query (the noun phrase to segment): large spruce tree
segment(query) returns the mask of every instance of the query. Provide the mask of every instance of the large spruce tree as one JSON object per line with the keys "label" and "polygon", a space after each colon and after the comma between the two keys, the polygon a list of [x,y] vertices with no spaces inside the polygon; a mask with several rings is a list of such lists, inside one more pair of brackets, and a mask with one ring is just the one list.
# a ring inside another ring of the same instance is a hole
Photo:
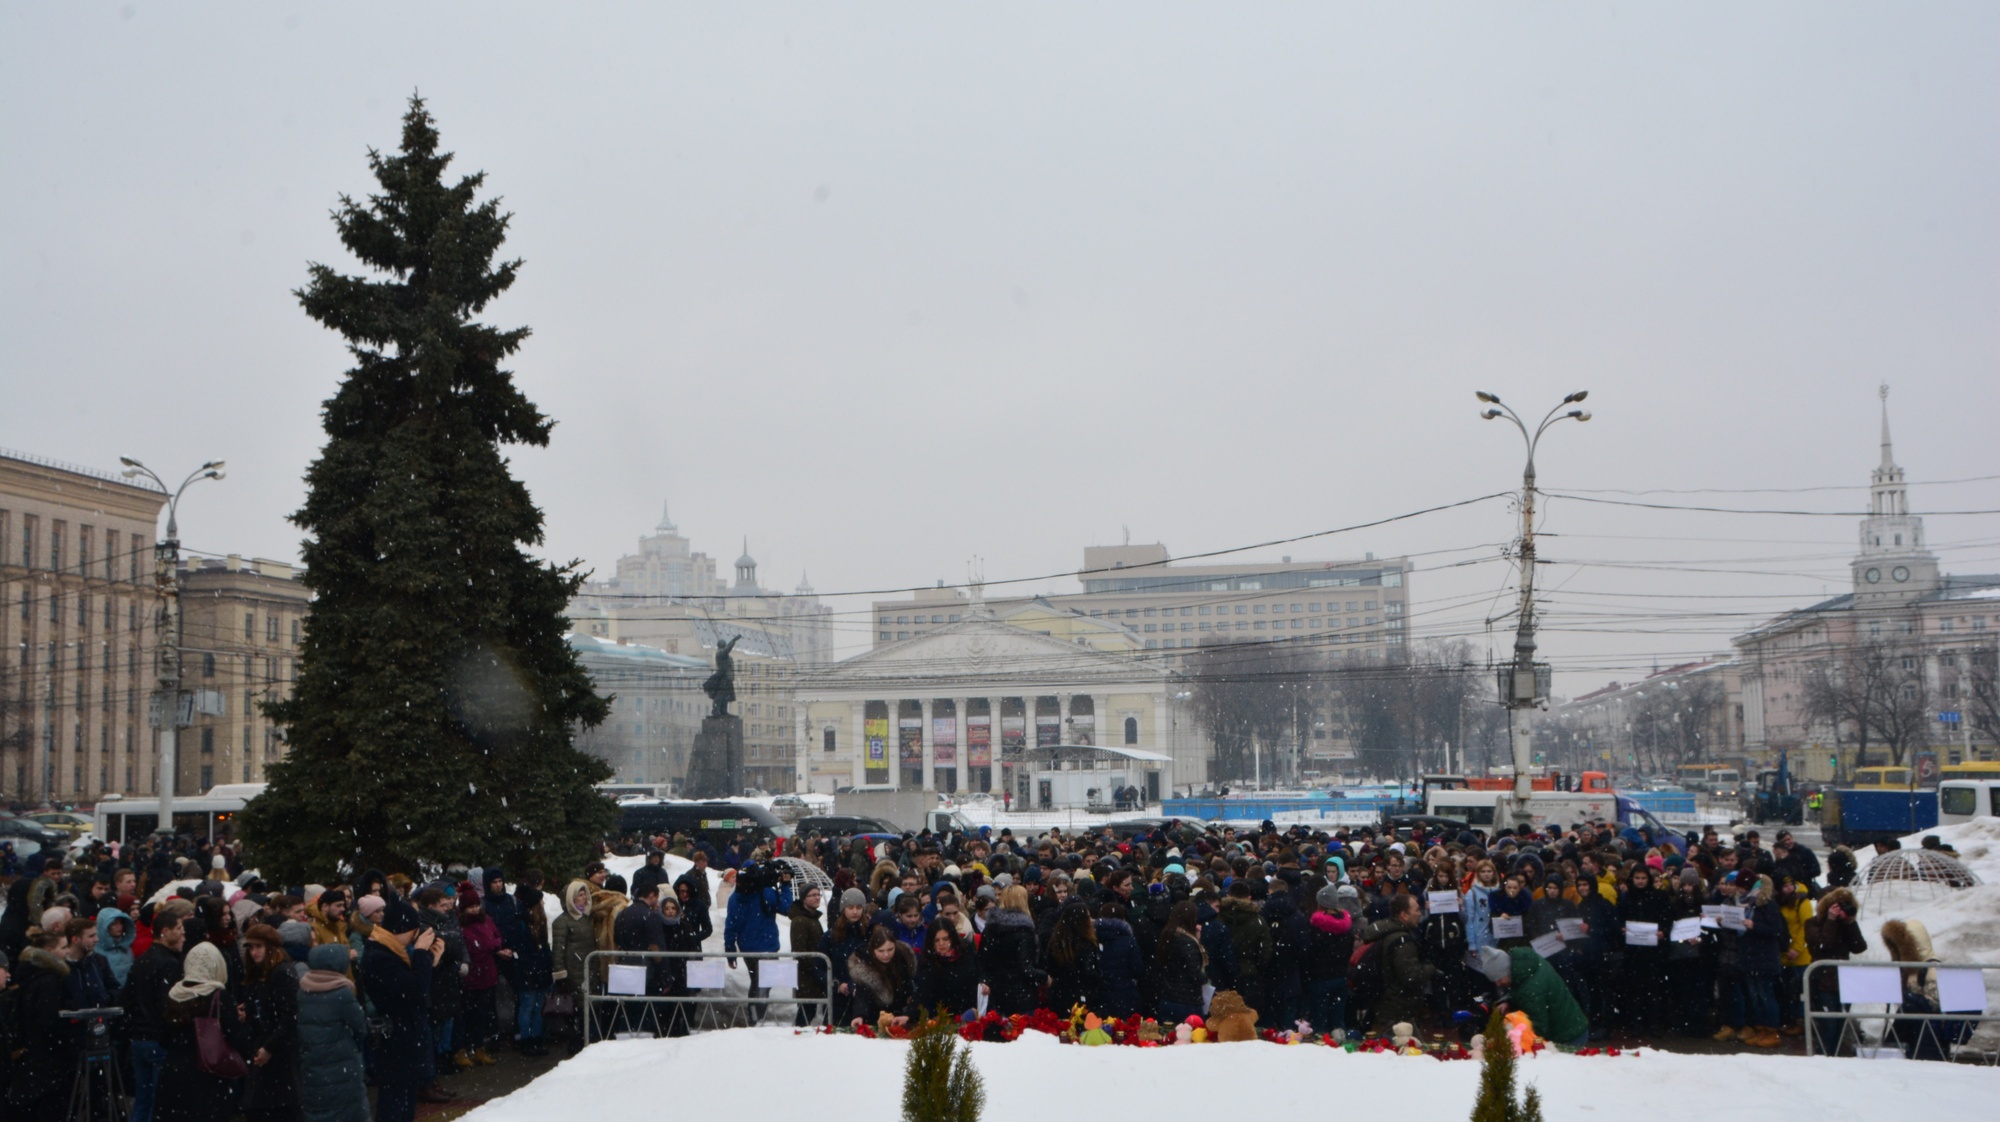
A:
{"label": "large spruce tree", "polygon": [[453,859],[573,869],[611,822],[612,809],[592,788],[609,770],[572,746],[573,729],[601,721],[609,709],[564,641],[565,606],[581,579],[574,566],[554,567],[525,552],[542,541],[542,515],[501,454],[501,444],[546,445],[552,425],[518,389],[502,365],[530,332],[489,326],[472,318],[513,283],[520,261],[494,262],[510,221],[495,199],[477,200],[483,173],[445,180],[450,161],[421,98],[411,98],[398,154],[368,154],[380,190],[361,203],[344,196],[333,216],[341,241],[374,275],[353,277],[316,263],[298,297],[308,315],[344,336],[355,363],[322,411],[328,442],[308,472],[309,497],[292,519],[307,532],[304,581],[315,593],[293,694],[270,710],[286,731],[288,758],[270,768],[270,787],[242,814],[241,831],[267,876],[293,881],[373,868],[412,873]]}

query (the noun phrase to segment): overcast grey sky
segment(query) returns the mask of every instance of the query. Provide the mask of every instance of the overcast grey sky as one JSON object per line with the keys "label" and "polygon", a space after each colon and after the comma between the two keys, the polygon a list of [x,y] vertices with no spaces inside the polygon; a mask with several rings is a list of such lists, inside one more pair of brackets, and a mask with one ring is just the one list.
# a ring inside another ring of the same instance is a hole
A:
{"label": "overcast grey sky", "polygon": [[[293,558],[301,473],[321,442],[316,410],[346,368],[339,340],[307,320],[291,296],[310,259],[350,268],[326,216],[338,193],[367,191],[366,147],[394,147],[405,96],[421,89],[461,170],[483,169],[510,209],[523,278],[489,317],[534,328],[516,377],[558,424],[552,446],[514,461],[548,515],[549,553],[606,567],[671,505],[682,529],[727,565],[746,533],[770,584],[847,591],[962,579],[975,554],[991,579],[1074,570],[1086,543],[1161,539],[1180,555],[1377,519],[1517,483],[1519,438],[1476,417],[1474,387],[1538,408],[1585,387],[1597,419],[1551,436],[1540,463],[1547,488],[1857,488],[1796,494],[1655,496],[1706,505],[1858,511],[1875,454],[1878,382],[1890,381],[1899,458],[1914,482],[1996,474],[2000,4],[1806,4],[720,5],[674,4],[12,4],[0,15],[0,446],[99,466],[132,454],[167,472],[226,457],[231,478],[189,493],[182,536],[192,548]],[[1557,627],[1543,642],[1570,691],[1708,649],[1757,616],[1844,586],[1853,519],[1697,515],[1554,503],[1547,512],[1549,571]],[[1418,553],[1416,633],[1484,635],[1510,513],[1496,502],[1275,551],[1301,556]],[[2000,571],[2000,517],[1933,517],[1947,571]],[[2000,508],[2000,483],[1915,488],[1918,510]],[[842,616],[844,643],[863,641],[862,618]]]}

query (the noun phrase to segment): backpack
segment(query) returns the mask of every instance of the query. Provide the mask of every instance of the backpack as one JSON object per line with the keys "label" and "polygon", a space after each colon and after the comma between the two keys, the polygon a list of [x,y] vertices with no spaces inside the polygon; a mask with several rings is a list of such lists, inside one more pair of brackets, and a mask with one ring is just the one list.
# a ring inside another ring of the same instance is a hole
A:
{"label": "backpack", "polygon": [[1401,930],[1381,939],[1363,944],[1358,942],[1349,969],[1349,979],[1353,1003],[1362,1008],[1370,1008],[1382,996],[1386,988],[1386,961],[1394,945],[1414,937],[1408,930]]}

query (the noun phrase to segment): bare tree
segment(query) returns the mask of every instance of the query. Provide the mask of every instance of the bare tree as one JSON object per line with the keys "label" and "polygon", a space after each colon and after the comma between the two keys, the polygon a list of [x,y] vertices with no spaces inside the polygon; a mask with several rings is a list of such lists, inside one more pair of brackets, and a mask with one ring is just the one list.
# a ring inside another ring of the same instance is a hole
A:
{"label": "bare tree", "polygon": [[1976,647],[1965,652],[1968,663],[1960,678],[1961,691],[1966,700],[1964,719],[1970,722],[1972,730],[1989,740],[2000,740],[2000,647]]}
{"label": "bare tree", "polygon": [[1919,645],[1870,642],[1848,648],[1833,657],[1810,664],[1803,683],[1804,709],[1809,718],[1831,725],[1837,737],[1850,731],[1856,742],[1855,767],[1868,765],[1870,745],[1879,742],[1888,752],[1891,765],[1902,765],[1910,751],[1925,742],[1932,701],[1923,668],[1924,652]]}

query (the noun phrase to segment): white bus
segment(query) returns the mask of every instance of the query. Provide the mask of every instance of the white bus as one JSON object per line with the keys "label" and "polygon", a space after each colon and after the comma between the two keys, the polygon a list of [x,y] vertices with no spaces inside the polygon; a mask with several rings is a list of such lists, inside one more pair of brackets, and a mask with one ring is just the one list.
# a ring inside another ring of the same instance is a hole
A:
{"label": "white bus", "polygon": [[[213,841],[220,837],[234,836],[234,816],[267,787],[264,783],[218,784],[204,794],[178,796],[173,800],[174,824],[178,832]],[[94,836],[100,840],[127,843],[141,841],[159,827],[159,802],[157,798],[130,799],[107,795],[96,804]]]}

